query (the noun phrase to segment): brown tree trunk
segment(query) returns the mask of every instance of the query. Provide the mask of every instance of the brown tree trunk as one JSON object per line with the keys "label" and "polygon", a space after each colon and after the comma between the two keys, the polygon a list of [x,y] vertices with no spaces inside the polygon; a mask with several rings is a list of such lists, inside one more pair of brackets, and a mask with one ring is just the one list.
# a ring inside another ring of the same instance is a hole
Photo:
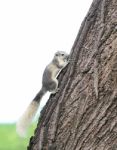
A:
{"label": "brown tree trunk", "polygon": [[41,114],[37,128],[35,131],[35,135],[31,138],[28,150],[117,150],[117,0],[94,0],[88,13],[82,24],[78,35],[73,46],[70,56],[71,60],[69,65],[62,72],[59,77],[60,84],[59,87],[60,88],[59,92],[51,96],[43,110]]}

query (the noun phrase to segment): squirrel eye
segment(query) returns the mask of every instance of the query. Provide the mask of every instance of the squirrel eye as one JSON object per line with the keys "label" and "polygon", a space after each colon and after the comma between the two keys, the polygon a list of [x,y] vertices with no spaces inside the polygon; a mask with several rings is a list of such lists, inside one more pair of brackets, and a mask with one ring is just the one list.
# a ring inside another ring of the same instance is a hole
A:
{"label": "squirrel eye", "polygon": [[55,55],[58,56],[58,54]]}
{"label": "squirrel eye", "polygon": [[63,56],[64,56],[64,54],[60,54]]}

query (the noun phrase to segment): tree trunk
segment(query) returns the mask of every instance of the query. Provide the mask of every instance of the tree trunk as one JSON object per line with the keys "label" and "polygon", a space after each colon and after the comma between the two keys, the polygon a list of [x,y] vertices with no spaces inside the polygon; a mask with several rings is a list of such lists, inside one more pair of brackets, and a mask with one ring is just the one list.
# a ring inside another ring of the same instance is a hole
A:
{"label": "tree trunk", "polygon": [[71,60],[68,66],[62,72],[59,77],[60,84],[59,87],[60,88],[59,92],[54,95],[51,95],[48,101],[41,114],[34,137],[31,138],[28,150],[117,150],[117,0],[94,0],[87,15],[84,20],[82,24],[78,35],[72,48],[70,56]]}

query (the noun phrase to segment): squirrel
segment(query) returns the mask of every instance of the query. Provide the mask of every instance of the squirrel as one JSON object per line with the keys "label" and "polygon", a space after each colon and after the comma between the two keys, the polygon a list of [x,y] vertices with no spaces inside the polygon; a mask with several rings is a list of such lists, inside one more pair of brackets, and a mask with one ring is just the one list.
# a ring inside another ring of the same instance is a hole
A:
{"label": "squirrel", "polygon": [[69,63],[69,56],[66,52],[62,51],[57,51],[54,56],[53,60],[48,64],[43,73],[42,80],[42,86],[40,90],[32,101],[29,105],[26,110],[18,121],[16,125],[16,129],[18,134],[23,137],[25,137],[27,129],[31,123],[38,109],[40,102],[42,98],[48,91],[52,93],[56,93],[58,90],[58,82],[57,77],[62,69]]}

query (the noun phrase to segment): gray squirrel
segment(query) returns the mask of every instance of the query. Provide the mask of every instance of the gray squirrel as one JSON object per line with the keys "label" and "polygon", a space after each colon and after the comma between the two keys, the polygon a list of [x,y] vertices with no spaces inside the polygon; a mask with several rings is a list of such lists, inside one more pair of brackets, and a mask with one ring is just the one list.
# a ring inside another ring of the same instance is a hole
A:
{"label": "gray squirrel", "polygon": [[52,93],[56,93],[58,90],[58,82],[57,77],[62,69],[68,64],[69,60],[69,56],[66,52],[62,51],[57,51],[54,56],[53,60],[48,64],[44,71],[42,78],[42,87],[35,97],[29,105],[28,107],[21,117],[18,121],[16,125],[16,129],[18,134],[23,137],[26,135],[27,128],[28,128],[32,121],[38,109],[40,102],[42,98],[45,94],[48,91]]}

